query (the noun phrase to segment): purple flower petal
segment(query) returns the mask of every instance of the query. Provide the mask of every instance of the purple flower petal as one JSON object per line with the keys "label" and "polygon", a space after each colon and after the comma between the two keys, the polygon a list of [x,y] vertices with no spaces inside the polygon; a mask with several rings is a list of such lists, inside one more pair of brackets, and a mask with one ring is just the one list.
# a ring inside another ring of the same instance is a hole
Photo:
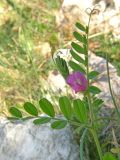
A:
{"label": "purple flower petal", "polygon": [[74,72],[68,76],[66,80],[67,84],[69,84],[71,87],[75,92],[75,93],[79,92],[83,92],[83,91],[87,90],[88,84],[88,82],[86,78],[83,73],[82,73],[78,71],[77,71],[75,72]]}

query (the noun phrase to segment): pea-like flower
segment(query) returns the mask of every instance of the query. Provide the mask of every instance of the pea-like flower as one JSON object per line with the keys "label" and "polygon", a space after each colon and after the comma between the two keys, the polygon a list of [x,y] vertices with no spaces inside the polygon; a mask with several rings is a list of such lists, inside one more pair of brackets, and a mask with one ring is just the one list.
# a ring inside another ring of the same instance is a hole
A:
{"label": "pea-like flower", "polygon": [[67,84],[69,84],[71,87],[75,92],[75,93],[79,92],[83,92],[87,90],[88,84],[88,82],[84,74],[78,71],[76,71],[74,72],[68,76],[66,80]]}

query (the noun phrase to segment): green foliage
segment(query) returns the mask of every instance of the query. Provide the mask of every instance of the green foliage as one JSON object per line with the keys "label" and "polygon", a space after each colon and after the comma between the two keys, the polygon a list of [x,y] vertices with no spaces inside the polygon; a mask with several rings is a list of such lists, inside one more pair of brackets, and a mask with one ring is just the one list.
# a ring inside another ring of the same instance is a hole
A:
{"label": "green foliage", "polygon": [[41,117],[36,119],[32,122],[36,125],[38,125],[47,123],[51,121],[51,118],[49,117]]}
{"label": "green foliage", "polygon": [[104,101],[103,100],[96,97],[93,97],[93,103],[92,104],[96,112],[97,111],[98,112],[100,108],[103,104]]}
{"label": "green foliage", "polygon": [[[71,48],[70,53],[72,57],[75,61],[71,60],[69,61],[69,65],[73,70],[74,71],[79,71],[85,74],[86,74],[87,68],[87,47],[88,49],[87,45],[88,45],[86,28],[87,27],[85,27],[81,24],[78,21],[76,24],[76,28],[80,31],[84,32],[81,35],[81,32],[75,31],[73,33],[74,36],[78,42],[76,43],[77,42],[72,42],[71,44],[72,50]],[[76,61],[79,63],[74,62]]]}
{"label": "green foliage", "polygon": [[30,102],[26,102],[24,105],[24,107],[25,111],[31,115],[36,116],[38,116],[38,111],[35,106],[31,103]]}
{"label": "green foliage", "polygon": [[21,10],[13,0],[6,0],[7,3],[15,10],[17,10],[15,11],[19,14],[18,15],[20,14],[23,18],[27,19],[26,14],[25,16],[24,12],[21,12]]}
{"label": "green foliage", "polygon": [[79,53],[84,54],[85,54],[84,50],[85,49],[81,47],[81,46],[74,42],[72,42],[71,45],[74,50]]}
{"label": "green foliage", "polygon": [[79,56],[81,55],[78,55],[75,51],[74,52],[72,48],[70,51],[70,52],[73,58],[77,61],[83,64],[85,64],[85,60],[84,59]]}
{"label": "green foliage", "polygon": [[62,58],[59,57],[61,56],[57,56],[57,58],[55,59],[57,67],[63,77],[66,79],[69,74],[68,66],[67,65],[66,61]]}
{"label": "green foliage", "polygon": [[64,96],[65,97],[61,97],[59,98],[59,102],[60,108],[63,114],[67,119],[71,119],[72,115],[72,108],[71,103],[68,97]]}
{"label": "green foliage", "polygon": [[73,101],[74,110],[76,118],[81,122],[84,123],[86,123],[88,118],[86,117],[88,117],[87,114],[87,110],[84,104],[80,99],[77,99]]}
{"label": "green foliage", "polygon": [[[59,47],[58,30],[55,24],[55,15],[53,11],[57,10],[61,4],[56,0],[52,3],[51,1],[33,0],[27,0],[21,1],[15,0],[17,1],[11,0],[0,0],[0,7],[4,12],[0,16],[0,76],[0,90],[2,94],[2,98],[0,102],[1,104],[0,114],[4,112],[9,115],[8,111],[9,107],[19,103],[22,105],[26,101],[31,101],[35,103],[37,99],[42,98],[46,92],[46,88],[48,89],[47,93],[55,100],[54,94],[51,88],[46,81],[46,77],[48,77],[48,72],[52,69],[54,65],[49,56],[50,52],[47,56],[48,49],[51,49],[53,53]],[[46,49],[46,53],[42,53],[45,49],[44,44],[45,46],[46,42],[50,45],[50,48]]]}
{"label": "green foliage", "polygon": [[55,117],[55,113],[53,105],[46,99],[44,98],[39,101],[40,107],[44,113],[45,113],[51,117]]}
{"label": "green foliage", "polygon": [[49,10],[50,9],[54,9],[59,8],[60,4],[60,1],[56,0],[54,0],[54,3],[50,3],[52,2],[48,0],[44,0]]}
{"label": "green foliage", "polygon": [[64,128],[67,124],[67,121],[63,120],[58,120],[54,121],[51,125],[51,127],[54,129],[60,129]]}
{"label": "green foliage", "polygon": [[117,160],[112,154],[108,152],[108,153],[105,154],[103,158],[103,160]]}
{"label": "green foliage", "polygon": [[21,111],[14,107],[11,107],[9,111],[14,117],[18,118],[22,118],[22,113],[20,112]]}
{"label": "green foliage", "polygon": [[85,73],[85,68],[81,65],[71,60],[70,62],[69,60],[69,66],[75,71],[79,71],[83,73]]}
{"label": "green foliage", "polygon": [[82,35],[76,31],[74,32],[73,33],[74,36],[79,42],[84,43],[85,43]]}
{"label": "green foliage", "polygon": [[89,80],[90,79],[93,79],[97,77],[99,74],[99,72],[95,71],[91,71],[88,75]]}
{"label": "green foliage", "polygon": [[98,87],[94,86],[90,86],[89,89],[92,94],[99,94],[101,91]]}
{"label": "green foliage", "polygon": [[75,24],[78,29],[84,32],[86,32],[86,28],[80,23],[78,22]]}

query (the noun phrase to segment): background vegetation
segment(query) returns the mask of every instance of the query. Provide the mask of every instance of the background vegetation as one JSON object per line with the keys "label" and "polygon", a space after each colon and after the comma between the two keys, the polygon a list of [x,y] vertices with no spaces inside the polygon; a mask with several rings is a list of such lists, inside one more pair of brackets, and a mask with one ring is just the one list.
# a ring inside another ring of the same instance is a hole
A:
{"label": "background vegetation", "polygon": [[[59,31],[56,25],[55,16],[60,7],[60,1],[56,0],[52,1],[48,0],[20,0],[22,1],[16,0],[17,1],[9,0],[1,0],[0,3],[0,112],[6,114],[8,108],[15,104],[22,104],[23,102],[28,100],[34,103],[39,99],[45,94],[50,94],[54,97],[53,92],[48,86],[47,81],[46,81],[49,71],[53,70],[54,65],[52,61],[51,55],[60,47],[67,42],[67,37],[65,37],[65,43],[63,39],[63,42]],[[109,58],[112,63],[116,66],[119,74],[120,74],[120,60],[119,41],[114,40],[111,33],[105,36],[99,36],[91,39],[91,50],[95,52],[96,54],[105,57],[105,52],[109,52]],[[107,48],[111,48],[110,53]],[[45,54],[44,53],[43,49],[46,49]]]}

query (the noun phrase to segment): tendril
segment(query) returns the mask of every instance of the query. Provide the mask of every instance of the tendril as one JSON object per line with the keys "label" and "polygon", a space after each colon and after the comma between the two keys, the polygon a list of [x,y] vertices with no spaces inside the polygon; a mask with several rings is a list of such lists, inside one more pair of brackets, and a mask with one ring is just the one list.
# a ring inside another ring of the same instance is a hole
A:
{"label": "tendril", "polygon": [[85,11],[89,16],[93,14],[99,14],[100,10],[99,7],[100,9],[100,5],[96,5],[92,8],[87,8]]}

